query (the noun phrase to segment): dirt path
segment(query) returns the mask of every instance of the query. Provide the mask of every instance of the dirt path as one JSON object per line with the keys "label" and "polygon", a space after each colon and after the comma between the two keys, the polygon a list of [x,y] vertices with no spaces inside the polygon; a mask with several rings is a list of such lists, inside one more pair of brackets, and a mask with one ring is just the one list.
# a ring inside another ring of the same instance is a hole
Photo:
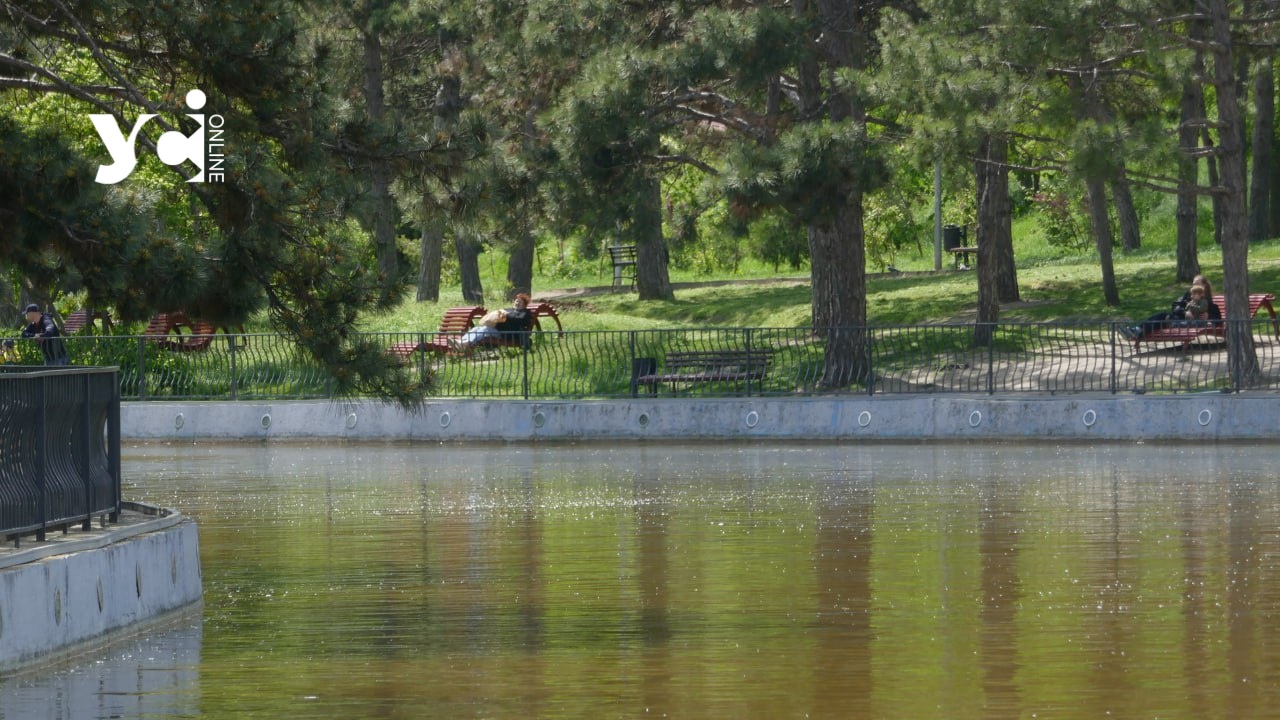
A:
{"label": "dirt path", "polygon": [[[778,285],[807,286],[809,282],[808,278],[792,277],[782,277],[780,278],[760,278],[691,282],[682,282],[672,283],[672,289],[676,291],[695,288],[735,286],[733,285]],[[635,292],[627,288],[615,288],[609,285],[551,289],[537,293],[534,300],[545,301],[568,300],[595,296]]]}

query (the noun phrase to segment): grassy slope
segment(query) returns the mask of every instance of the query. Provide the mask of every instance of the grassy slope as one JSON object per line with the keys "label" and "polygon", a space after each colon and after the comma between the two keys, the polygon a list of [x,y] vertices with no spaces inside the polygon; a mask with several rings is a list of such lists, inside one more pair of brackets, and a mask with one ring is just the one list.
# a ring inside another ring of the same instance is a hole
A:
{"label": "grassy slope", "polygon": [[[772,282],[743,277],[694,278],[673,272],[673,281],[752,279],[738,284],[677,288],[674,302],[638,302],[634,293],[589,293],[555,300],[568,330],[722,326],[791,327],[808,324],[810,297],[807,276],[792,274]],[[1146,247],[1137,253],[1116,256],[1116,274],[1122,300],[1119,309],[1105,306],[1100,289],[1100,274],[1094,254],[1066,257],[1031,256],[1019,260],[1018,277],[1022,302],[1002,307],[1001,319],[1016,321],[1139,319],[1164,308],[1186,288],[1174,279],[1173,249],[1145,239]],[[909,270],[899,275],[876,275],[869,277],[868,319],[873,324],[913,324],[961,321],[971,318],[976,302],[976,273],[952,270]],[[463,304],[459,290],[450,288],[439,303],[415,303],[410,297],[391,317],[375,320],[366,329],[434,330],[445,308]],[[1250,291],[1280,292],[1280,241],[1275,240],[1250,246]],[[1200,248],[1200,262],[1218,292],[1222,292],[1221,253],[1209,242]],[[536,278],[534,297],[561,295],[553,279]],[[932,256],[901,265],[932,267]],[[596,285],[606,286],[610,279],[602,272]],[[496,279],[488,279],[490,288],[498,285]],[[1015,248],[1015,255],[1022,258],[1022,248]],[[488,305],[505,304],[495,298]]]}
{"label": "grassy slope", "polygon": [[[807,325],[811,313],[807,271],[778,273],[773,268],[746,262],[738,275],[703,276],[690,269],[672,267],[671,278],[677,289],[673,302],[638,302],[633,292],[595,292],[574,296],[571,289],[608,287],[613,274],[604,258],[572,281],[539,275],[534,279],[534,298],[553,297],[569,330],[618,330],[675,327],[791,327]],[[1100,288],[1100,272],[1094,251],[1074,252],[1048,244],[1035,217],[1019,219],[1013,229],[1021,303],[1002,306],[1001,319],[1019,321],[1139,319],[1166,308],[1186,288],[1174,279],[1174,198],[1169,195],[1152,208],[1143,226],[1142,249],[1133,253],[1115,252],[1115,269],[1122,303],[1117,309],[1105,306]],[[948,256],[941,271],[933,271],[933,247],[928,238],[918,247],[907,248],[890,260],[902,274],[868,276],[868,320],[874,324],[914,324],[962,321],[972,318],[976,302],[976,274],[972,271],[952,271]],[[459,287],[446,288],[439,303],[416,303],[411,296],[389,317],[370,319],[363,330],[434,330],[446,308],[463,304]],[[1249,246],[1250,292],[1280,292],[1280,239]],[[1212,242],[1211,216],[1206,205],[1200,214],[1200,264],[1219,293],[1223,290],[1220,249]],[[506,258],[490,252],[481,259],[484,286],[488,291],[488,306],[506,305],[497,290],[505,285]],[[704,287],[683,287],[680,283],[709,283]]]}

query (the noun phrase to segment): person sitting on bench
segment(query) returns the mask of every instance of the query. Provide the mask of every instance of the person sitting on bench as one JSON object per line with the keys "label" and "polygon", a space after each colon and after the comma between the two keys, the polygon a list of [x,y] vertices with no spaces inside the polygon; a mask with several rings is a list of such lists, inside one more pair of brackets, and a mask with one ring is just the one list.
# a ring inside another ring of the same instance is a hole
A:
{"label": "person sitting on bench", "polygon": [[1188,325],[1205,325],[1209,317],[1209,306],[1215,304],[1206,296],[1205,289],[1202,285],[1193,285],[1189,291],[1190,297],[1186,305],[1185,320]]}
{"label": "person sitting on bench", "polygon": [[[1144,320],[1140,325],[1122,328],[1122,332],[1131,340],[1143,339],[1152,332],[1181,323],[1187,323],[1187,306],[1193,296],[1189,288],[1180,298],[1173,303],[1170,311],[1157,313]],[[1192,281],[1192,287],[1198,286],[1203,289],[1203,294],[1207,304],[1205,322],[1222,321],[1221,310],[1212,300],[1213,295],[1211,285],[1204,275],[1196,275]]]}
{"label": "person sitting on bench", "polygon": [[477,325],[465,333],[456,341],[455,349],[465,350],[480,344],[496,342],[502,339],[504,334],[515,333],[522,333],[526,336],[531,331],[533,323],[533,314],[528,310],[529,294],[520,293],[515,296],[513,308],[492,311],[481,318]]}

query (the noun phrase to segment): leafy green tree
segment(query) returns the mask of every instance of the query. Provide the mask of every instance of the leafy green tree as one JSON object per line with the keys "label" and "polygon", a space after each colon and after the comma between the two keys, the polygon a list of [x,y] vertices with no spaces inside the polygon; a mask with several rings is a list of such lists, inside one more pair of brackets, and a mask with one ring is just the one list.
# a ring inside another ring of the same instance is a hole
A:
{"label": "leafy green tree", "polygon": [[769,208],[782,208],[807,229],[813,292],[813,323],[826,337],[823,385],[835,388],[869,379],[863,329],[866,319],[864,196],[884,182],[886,171],[868,131],[868,108],[876,103],[868,80],[878,58],[876,31],[886,5],[820,0],[816,2],[754,4],[724,3],[650,5],[622,29],[626,34],[592,56],[560,111],[564,154],[593,186],[609,188],[605,201],[631,198],[635,209],[656,208],[653,171],[668,162],[697,162],[662,140],[676,134],[719,148],[723,155],[714,163],[702,162],[704,171],[718,174],[736,214],[746,217]]}
{"label": "leafy green tree", "polygon": [[[92,0],[71,6],[55,0],[4,1],[0,55],[0,106],[10,140],[0,161],[0,215],[7,215],[0,260],[19,273],[40,272],[42,265],[78,274],[92,305],[113,305],[124,320],[141,319],[154,311],[182,309],[215,323],[236,323],[264,308],[273,322],[330,370],[341,391],[367,393],[412,402],[422,391],[374,342],[351,332],[359,313],[386,307],[403,286],[399,273],[378,272],[378,249],[350,220],[366,186],[356,158],[375,154],[365,140],[377,136],[353,131],[360,123],[336,78],[333,45],[309,24],[311,5],[263,0],[239,0],[197,7],[168,1]],[[161,131],[194,132],[183,97],[189,88],[199,88],[208,98],[202,112],[223,122],[226,156],[222,182],[184,183],[195,172],[191,164],[165,165],[154,160]],[[96,185],[92,166],[108,161],[86,115],[103,112],[127,130],[143,112],[158,116],[138,132],[139,171],[117,185]],[[37,131],[14,126],[18,108],[45,96],[62,97],[73,111]]]}
{"label": "leafy green tree", "polygon": [[897,21],[886,23],[882,35],[886,57],[883,84],[889,89],[902,126],[910,130],[920,149],[917,164],[943,162],[949,166],[969,165],[972,169],[978,255],[978,306],[975,342],[986,344],[999,314],[999,302],[1019,299],[1012,243],[1012,209],[1009,196],[1010,138],[1028,123],[1034,89],[1009,63],[999,36],[1005,33],[1007,7],[996,2],[945,1],[921,3],[921,17],[916,20],[901,14]]}

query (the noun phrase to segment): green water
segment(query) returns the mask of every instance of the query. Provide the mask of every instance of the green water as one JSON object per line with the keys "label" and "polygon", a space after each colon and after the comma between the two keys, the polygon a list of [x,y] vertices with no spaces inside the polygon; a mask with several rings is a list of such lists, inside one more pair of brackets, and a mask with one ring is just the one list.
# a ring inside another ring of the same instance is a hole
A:
{"label": "green water", "polygon": [[668,446],[182,445],[134,445],[125,451],[126,497],[181,509],[199,522],[205,595],[204,618],[96,653],[81,664],[0,684],[0,718],[652,718],[1280,718],[1280,491],[1275,474],[1280,448],[1272,445],[1060,447],[1045,445],[767,445],[755,443]]}

